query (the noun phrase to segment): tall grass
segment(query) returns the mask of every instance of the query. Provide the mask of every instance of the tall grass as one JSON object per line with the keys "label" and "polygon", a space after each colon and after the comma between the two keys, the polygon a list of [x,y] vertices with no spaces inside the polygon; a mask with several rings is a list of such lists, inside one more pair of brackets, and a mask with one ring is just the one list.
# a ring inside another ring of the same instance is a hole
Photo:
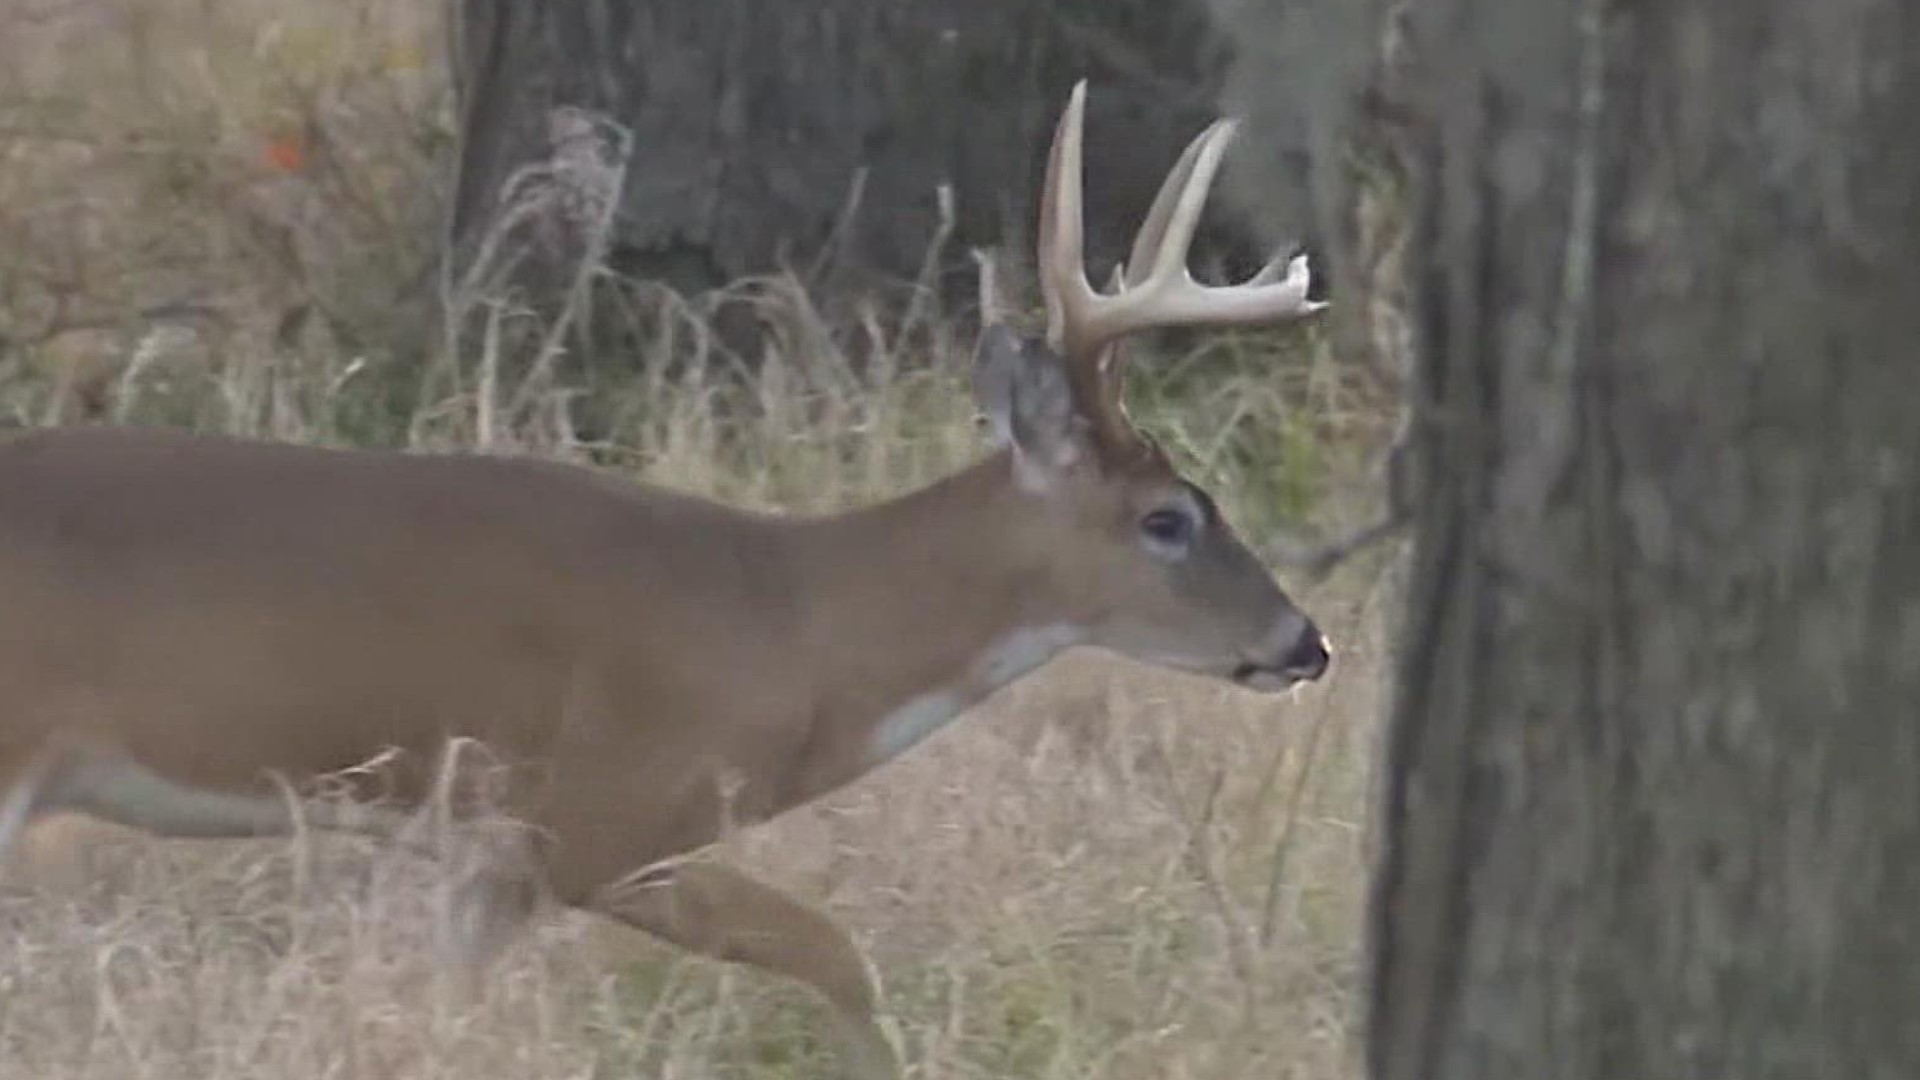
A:
{"label": "tall grass", "polygon": [[[689,298],[583,263],[581,297],[618,326],[619,357],[584,355],[584,338],[519,308],[484,279],[437,284],[429,271],[446,150],[444,88],[432,73],[433,24],[368,3],[299,7],[280,0],[209,0],[193,5],[47,2],[0,16],[0,252],[0,427],[59,422],[160,423],[289,440],[551,455],[744,504],[820,511],[886,497],[956,468],[983,449],[966,389],[970,318],[923,295],[905,317],[859,307],[823,314],[803,280],[780,275]],[[1368,563],[1294,590],[1337,643],[1329,680],[1279,699],[1076,653],[1001,693],[945,734],[835,796],[725,841],[726,855],[833,911],[869,947],[884,985],[884,1009],[920,1076],[1341,1078],[1355,1074],[1351,1032],[1372,727],[1383,679],[1386,576]],[[677,953],[578,914],[551,912],[495,969],[484,1000],[459,1006],[435,992],[435,866],[355,839],[166,844],[64,818],[41,825],[0,875],[0,1078],[831,1076],[837,1063],[820,1005],[784,982]],[[1364,469],[1390,422],[1316,331],[1295,329],[1142,345],[1132,409],[1259,545],[1312,524],[1330,528],[1365,515]],[[713,330],[723,306],[757,324],[759,351],[742,356]],[[100,80],[133,69],[140,86]]]}

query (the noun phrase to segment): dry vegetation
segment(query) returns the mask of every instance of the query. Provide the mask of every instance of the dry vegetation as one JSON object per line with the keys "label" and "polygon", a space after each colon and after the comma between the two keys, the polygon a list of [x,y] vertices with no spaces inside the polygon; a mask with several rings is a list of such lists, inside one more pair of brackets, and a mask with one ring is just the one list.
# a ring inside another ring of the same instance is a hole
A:
{"label": "dry vegetation", "polygon": [[[483,282],[449,291],[450,319],[440,322],[431,270],[449,128],[433,23],[368,2],[293,6],[282,0],[25,0],[0,12],[0,426],[63,422],[168,423],[293,439],[558,454],[752,504],[818,509],[874,498],[926,480],[979,451],[964,388],[967,330],[929,302],[905,320],[822,317],[793,278],[742,283],[724,299],[753,311],[774,344],[748,364],[708,333],[715,304],[593,274],[594,296],[626,321],[627,361],[594,367]],[[1386,575],[1361,563],[1298,593],[1340,647],[1330,680],[1279,700],[1077,654],[1002,694],[953,730],[830,800],[730,840],[735,857],[833,910],[873,951],[891,1020],[920,1076],[1324,1079],[1353,1075],[1352,1022],[1372,732],[1383,684]],[[304,1078],[834,1075],[823,1010],[794,987],[669,951],[581,917],[554,915],[506,958],[485,1001],[458,1008],[434,992],[434,867],[354,840],[161,845],[59,820],[39,829],[0,882],[0,1077]],[[1314,332],[1213,337],[1142,372],[1135,413],[1181,453],[1251,535],[1355,521],[1383,417]]]}

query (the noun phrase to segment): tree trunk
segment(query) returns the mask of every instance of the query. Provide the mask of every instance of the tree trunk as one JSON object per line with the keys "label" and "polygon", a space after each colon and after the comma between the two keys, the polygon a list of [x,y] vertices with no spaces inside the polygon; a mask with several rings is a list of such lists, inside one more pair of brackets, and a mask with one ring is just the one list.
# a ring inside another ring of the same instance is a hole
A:
{"label": "tree trunk", "polygon": [[1389,750],[1384,856],[1377,885],[1370,1059],[1375,1080],[1587,1080],[1913,1078],[1920,1065],[1920,427],[1912,415],[1920,387],[1920,10],[1899,0],[1612,3],[1595,0],[1425,0],[1416,10],[1433,126],[1421,152],[1425,195],[1415,261],[1424,500]]}
{"label": "tree trunk", "polygon": [[[915,279],[941,226],[938,187],[952,185],[954,217],[944,267],[972,280],[965,247],[1007,241],[1024,251],[1046,144],[1072,81],[1088,76],[1089,254],[1097,262],[1117,258],[1179,148],[1216,115],[1226,41],[1212,29],[1201,0],[559,0],[459,0],[457,62],[463,140],[451,235],[455,266],[464,266],[499,219],[503,188],[516,172],[555,154],[557,108],[570,106],[604,114],[630,131],[632,143],[608,255],[617,269],[693,292],[788,266],[805,271],[819,265],[857,277]],[[1251,270],[1263,253],[1217,206],[1195,249]],[[565,243],[517,266],[516,281],[551,287],[577,252]]]}

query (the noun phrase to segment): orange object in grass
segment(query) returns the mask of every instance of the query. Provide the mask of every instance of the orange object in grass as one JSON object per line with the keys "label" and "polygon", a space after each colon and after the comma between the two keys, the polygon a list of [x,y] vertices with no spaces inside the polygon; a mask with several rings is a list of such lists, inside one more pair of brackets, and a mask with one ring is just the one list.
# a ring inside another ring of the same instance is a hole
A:
{"label": "orange object in grass", "polygon": [[264,153],[267,164],[275,170],[283,173],[292,174],[302,171],[306,163],[306,147],[299,135],[287,134],[274,137],[267,142]]}

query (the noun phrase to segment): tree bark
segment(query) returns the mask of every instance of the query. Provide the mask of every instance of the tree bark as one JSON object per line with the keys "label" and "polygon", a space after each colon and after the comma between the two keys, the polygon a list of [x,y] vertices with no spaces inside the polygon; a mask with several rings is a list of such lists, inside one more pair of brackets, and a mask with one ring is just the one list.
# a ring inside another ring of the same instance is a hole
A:
{"label": "tree bark", "polygon": [[[1074,79],[1088,77],[1089,255],[1096,263],[1116,259],[1181,146],[1215,117],[1227,41],[1211,27],[1201,0],[667,0],[458,0],[456,58],[463,142],[450,239],[456,265],[465,263],[497,220],[503,188],[518,169],[552,155],[554,110],[567,105],[605,114],[632,133],[632,154],[622,187],[610,256],[617,269],[694,292],[753,274],[825,264],[854,278],[915,279],[942,224],[937,188],[952,185],[954,217],[944,266],[972,284],[966,246],[1007,242],[1024,251],[1051,127]],[[1219,199],[1195,248],[1248,271],[1265,255]],[[563,250],[522,265],[521,282],[576,254]]]}
{"label": "tree bark", "polygon": [[1904,1078],[1920,1069],[1920,427],[1911,415],[1920,392],[1920,10],[1897,0],[1605,3],[1594,0],[1425,0],[1415,11],[1429,107],[1415,280],[1422,505],[1389,750],[1384,852],[1377,882],[1369,1053],[1375,1079]]}

